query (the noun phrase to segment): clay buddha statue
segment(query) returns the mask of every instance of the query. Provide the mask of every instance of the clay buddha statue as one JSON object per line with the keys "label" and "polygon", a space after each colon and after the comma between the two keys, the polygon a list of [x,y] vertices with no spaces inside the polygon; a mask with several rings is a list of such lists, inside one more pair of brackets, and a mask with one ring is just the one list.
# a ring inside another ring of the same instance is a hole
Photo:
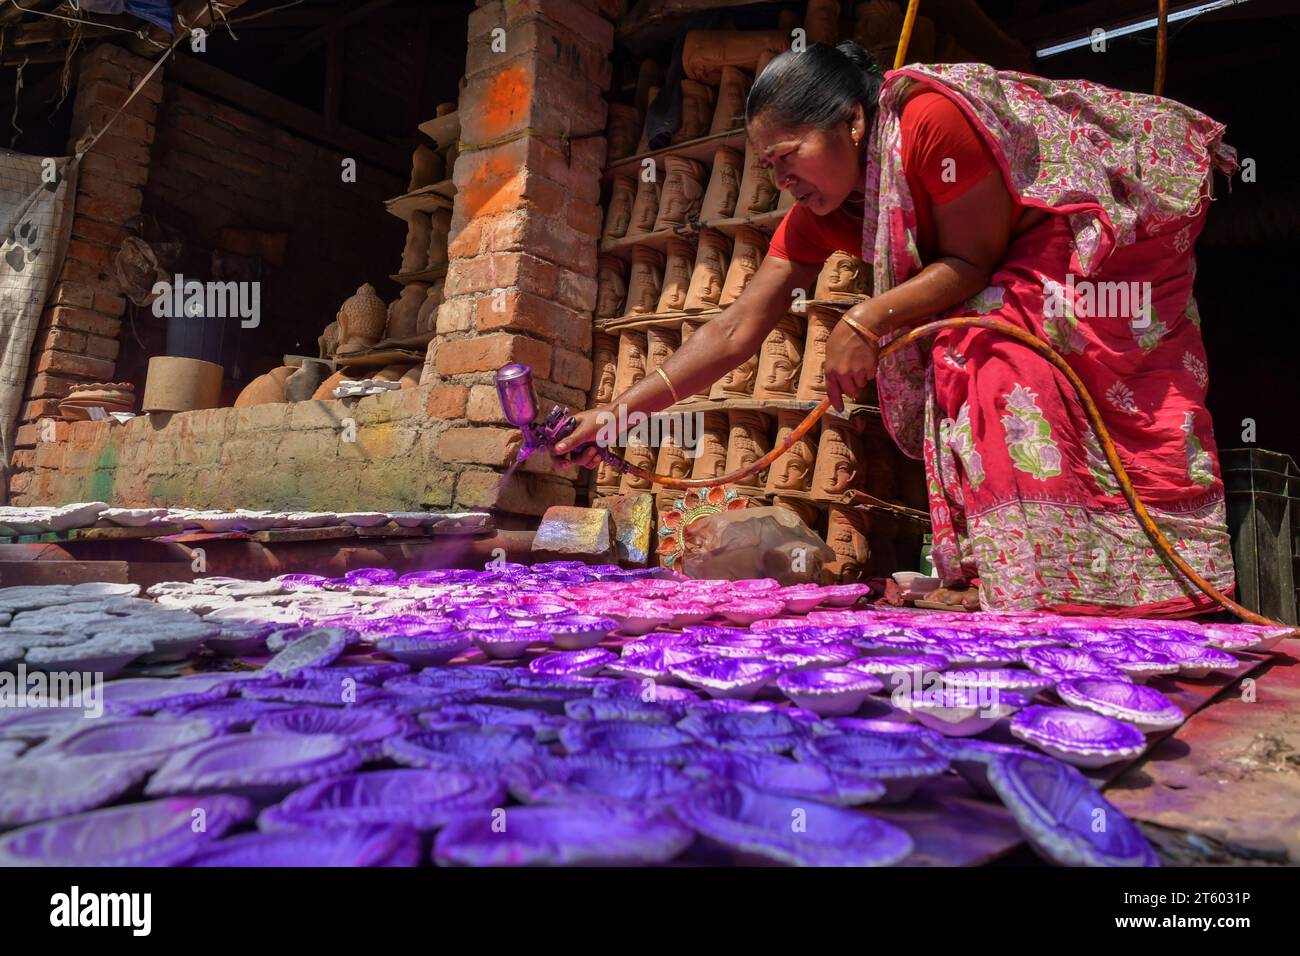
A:
{"label": "clay buddha statue", "polygon": [[[789,450],[779,457],[770,468],[765,490],[769,494],[779,494],[783,492],[806,493],[811,488],[816,455],[816,440],[811,432],[794,443]],[[802,421],[804,413],[797,410],[782,409],[777,411],[777,431],[773,447],[779,447]]]}
{"label": "clay buddha statue", "polygon": [[729,432],[729,424],[726,412],[702,412],[702,424],[698,440],[698,453],[692,464],[691,476],[693,480],[714,479],[726,473],[727,451]]}
{"label": "clay buddha statue", "polygon": [[653,249],[639,245],[634,248],[627,299],[627,315],[642,315],[654,313],[660,295],[663,278],[664,260],[662,254]]}
{"label": "clay buddha statue", "polygon": [[339,323],[337,320],[328,324],[318,339],[319,358],[331,359],[337,350],[339,342]]}
{"label": "clay buddha statue", "polygon": [[736,301],[749,281],[756,272],[767,249],[768,240],[766,235],[759,230],[749,226],[739,226],[736,230],[733,252],[717,305],[724,307]]}
{"label": "clay buddha statue", "polygon": [[863,520],[848,506],[833,503],[828,510],[826,542],[836,555],[833,570],[838,580],[854,580],[866,575],[871,552],[862,526]]}
{"label": "clay buddha statue", "polygon": [[[756,410],[736,410],[727,412],[730,424],[727,451],[726,474],[751,465],[770,450],[769,422],[767,416]],[[736,481],[737,485],[760,489],[764,487],[765,476],[761,472]]]}
{"label": "clay buddha statue", "polygon": [[417,273],[425,270],[428,260],[429,248],[432,232],[431,218],[429,213],[417,210],[413,212],[408,220],[408,227],[406,241],[403,249],[400,270],[403,274]]}
{"label": "clay buddha statue", "polygon": [[695,254],[694,244],[680,237],[674,236],[668,239],[667,256],[661,293],[655,312],[662,314],[681,311],[685,306],[691,279],[692,262]]}
{"label": "clay buddha statue", "polygon": [[622,315],[627,297],[627,277],[628,266],[625,260],[613,255],[599,255],[598,260],[598,293],[595,314],[596,318],[614,318]]}
{"label": "clay buddha statue", "polygon": [[719,147],[715,152],[707,189],[702,200],[699,218],[706,223],[734,216],[739,192],[743,157],[741,153],[729,147]]}
{"label": "clay buddha statue", "polygon": [[339,326],[339,353],[348,353],[362,350],[372,346],[382,337],[387,320],[387,307],[377,295],[374,287],[367,283],[358,288],[357,292],[343,303],[336,318]]}
{"label": "clay buddha statue", "polygon": [[787,314],[768,335],[761,346],[754,394],[755,398],[769,398],[794,399],[802,366],[804,336],[799,317]]}
{"label": "clay buddha statue", "polygon": [[704,165],[699,161],[679,156],[669,155],[664,158],[665,179],[657,218],[653,226],[654,231],[683,225],[698,219],[704,191]]}
{"label": "clay buddha statue", "polygon": [[778,53],[787,48],[790,41],[789,33],[779,31],[691,30],[685,37],[682,55],[682,64],[686,75],[692,79],[716,86],[721,82],[723,67],[736,66],[747,68],[755,63],[761,54],[767,51]]}
{"label": "clay buddha statue", "polygon": [[608,118],[606,131],[607,145],[607,160],[611,162],[633,155],[639,141],[643,125],[643,120],[639,110],[634,106],[612,102],[608,107]]}
{"label": "clay buddha statue", "polygon": [[593,383],[589,407],[597,407],[609,405],[615,397],[619,342],[617,336],[607,333],[598,331],[593,334]]}
{"label": "clay buddha statue", "polygon": [[429,288],[417,314],[415,334],[428,334],[435,332],[438,309],[443,300],[445,285],[441,282]]}
{"label": "clay buddha statue", "polygon": [[448,264],[448,248],[452,214],[452,210],[447,208],[439,208],[430,213],[430,239],[427,252],[425,269],[434,269]]}
{"label": "clay buddha statue", "polygon": [[[672,430],[667,430],[662,439],[656,461],[655,473],[678,479],[690,478],[692,461],[681,446],[676,443]],[[661,486],[656,486],[656,497],[674,499],[680,495],[682,491],[675,489],[666,489],[660,490]]]}
{"label": "clay buddha statue", "polygon": [[[618,470],[603,460],[601,460],[597,468],[595,478],[595,488],[598,494],[618,494],[622,477]],[[616,453],[619,449],[613,449]]]}
{"label": "clay buddha statue", "polygon": [[385,337],[389,339],[400,339],[409,337],[415,334],[419,311],[427,297],[430,286],[422,283],[410,283],[404,287],[398,298],[389,305]]}
{"label": "clay buddha statue", "polygon": [[778,192],[772,178],[771,172],[760,163],[758,155],[751,145],[747,145],[745,155],[743,177],[740,186],[735,215],[741,217],[756,216],[772,211],[777,200]]}
{"label": "clay buddha statue", "polygon": [[841,10],[839,0],[809,0],[804,22],[807,43],[823,43],[833,46],[839,42],[839,28],[838,24]]}
{"label": "clay buddha statue", "polygon": [[814,295],[814,299],[840,299],[864,295],[867,290],[868,273],[865,262],[845,251],[836,251],[829,256],[819,276]]}
{"label": "clay buddha statue", "polygon": [[757,369],[758,358],[756,354],[737,367],[729,372],[721,379],[714,383],[709,393],[709,398],[715,400],[727,398],[750,398],[753,394]]}
{"label": "clay buddha statue", "polygon": [[644,377],[646,373],[646,335],[642,332],[626,330],[620,333],[615,387],[616,397],[620,396]]}
{"label": "clay buddha statue", "polygon": [[618,175],[614,179],[601,237],[603,241],[623,238],[628,231],[637,190],[636,180],[631,175]]}
{"label": "clay buddha statue", "polygon": [[679,335],[677,331],[667,328],[652,327],[645,330],[647,342],[647,374],[653,373],[670,358],[678,346],[679,342]]}
{"label": "clay buddha statue", "polygon": [[707,84],[684,78],[681,82],[681,124],[672,138],[673,143],[686,142],[708,134],[714,112],[714,90]]}
{"label": "clay buddha statue", "polygon": [[728,65],[722,68],[717,100],[709,133],[718,134],[741,128],[744,124],[745,103],[750,84],[750,77],[745,71],[735,66]]}
{"label": "clay buddha statue", "polygon": [[[681,342],[684,345],[691,335],[699,329],[704,323],[687,319],[682,321],[681,330]],[[682,396],[684,400],[688,401],[692,398],[708,399],[710,391],[709,386],[705,385],[692,396]]]}
{"label": "clay buddha statue", "polygon": [[684,307],[687,312],[698,312],[715,308],[718,304],[731,250],[731,241],[719,231],[705,228],[701,231],[695,265]]}
{"label": "clay buddha statue", "polygon": [[818,500],[837,500],[848,491],[857,486],[861,472],[860,463],[860,446],[854,426],[842,419],[826,415],[823,419],[813,479],[813,497]]}
{"label": "clay buddha statue", "polygon": [[629,237],[647,234],[653,231],[661,202],[660,171],[656,169],[656,174],[652,179],[642,175],[638,180],[636,193],[630,216],[630,221],[624,236]]}
{"label": "clay buddha statue", "polygon": [[807,328],[803,353],[804,361],[799,380],[796,396],[800,401],[820,401],[826,394],[825,371],[827,342],[841,314],[833,309],[811,305],[806,310]]}
{"label": "clay buddha statue", "polygon": [[[623,456],[626,461],[649,472],[653,472],[656,464],[657,456],[656,449],[641,441],[630,439],[623,451]],[[652,491],[654,486],[650,479],[636,475],[629,471],[622,475],[620,483],[620,493],[626,494]]]}

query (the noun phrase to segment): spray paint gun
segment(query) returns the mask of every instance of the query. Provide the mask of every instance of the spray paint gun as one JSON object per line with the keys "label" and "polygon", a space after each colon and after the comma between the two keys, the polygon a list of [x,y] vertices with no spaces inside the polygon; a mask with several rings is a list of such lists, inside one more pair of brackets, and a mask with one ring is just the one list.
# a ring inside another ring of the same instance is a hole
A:
{"label": "spray paint gun", "polygon": [[[516,363],[504,366],[496,374],[495,382],[503,413],[508,422],[521,430],[523,439],[516,461],[517,466],[539,450],[549,450],[573,432],[577,423],[568,409],[558,405],[552,408],[540,423],[536,422],[539,410],[533,386],[531,367]],[[621,474],[629,470],[629,464],[608,448],[596,446],[598,456]],[[572,452],[591,446],[586,443]]]}

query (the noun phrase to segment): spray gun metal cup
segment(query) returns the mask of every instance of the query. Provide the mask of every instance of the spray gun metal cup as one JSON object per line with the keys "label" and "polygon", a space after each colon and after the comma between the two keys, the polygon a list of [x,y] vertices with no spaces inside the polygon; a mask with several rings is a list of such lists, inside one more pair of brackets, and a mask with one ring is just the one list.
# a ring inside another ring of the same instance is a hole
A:
{"label": "spray gun metal cup", "polygon": [[531,368],[527,365],[515,363],[502,367],[496,374],[495,382],[504,416],[508,422],[524,431],[526,436],[538,412],[538,408],[533,388]]}

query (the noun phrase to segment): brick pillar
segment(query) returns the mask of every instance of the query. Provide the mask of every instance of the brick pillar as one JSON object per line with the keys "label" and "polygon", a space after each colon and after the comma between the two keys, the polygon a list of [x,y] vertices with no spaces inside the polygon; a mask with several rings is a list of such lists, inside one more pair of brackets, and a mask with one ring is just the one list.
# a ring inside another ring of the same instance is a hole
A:
{"label": "brick pillar", "polygon": [[607,0],[481,0],[470,18],[466,82],[459,106],[462,148],[453,174],[456,189],[445,291],[423,381],[434,383],[429,414],[453,415],[462,422],[441,434],[437,456],[450,468],[460,468],[455,501],[461,507],[491,507],[522,514],[540,514],[549,505],[574,501],[573,479],[555,474],[545,456],[536,456],[510,483],[500,484],[498,469],[512,461],[519,436],[504,424],[492,384],[493,372],[514,360],[531,365],[540,397],[582,409],[590,386],[593,315],[597,296],[596,263],[601,220],[600,178],[605,159],[606,90],[610,82],[615,4]]}
{"label": "brick pillar", "polygon": [[[28,382],[16,440],[15,472],[10,488],[15,495],[25,491],[31,475],[20,473],[30,467],[38,431],[34,421],[58,414],[58,402],[77,383],[114,380],[121,322],[127,304],[119,290],[112,258],[142,209],[142,187],[147,180],[157,104],[163,94],[161,69],[82,160],[78,178],[71,237],[66,255],[40,323],[29,364]],[[153,63],[105,42],[85,54],[80,64],[68,154],[87,132],[101,130]]]}

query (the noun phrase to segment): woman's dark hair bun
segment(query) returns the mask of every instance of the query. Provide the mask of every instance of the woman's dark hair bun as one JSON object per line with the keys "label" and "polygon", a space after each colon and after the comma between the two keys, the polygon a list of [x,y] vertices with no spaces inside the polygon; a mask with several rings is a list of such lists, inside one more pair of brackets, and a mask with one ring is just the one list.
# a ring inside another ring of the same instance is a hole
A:
{"label": "woman's dark hair bun", "polygon": [[860,104],[868,123],[875,112],[884,73],[869,52],[850,39],[835,46],[815,42],[801,51],[787,50],[773,58],[752,85],[746,101],[746,124],[751,123],[760,116],[780,127],[796,129],[806,127],[830,129],[848,119]]}
{"label": "woman's dark hair bun", "polygon": [[869,51],[868,51],[852,39],[842,41],[836,45],[836,49],[850,60],[863,71],[875,76],[883,76],[883,70]]}

